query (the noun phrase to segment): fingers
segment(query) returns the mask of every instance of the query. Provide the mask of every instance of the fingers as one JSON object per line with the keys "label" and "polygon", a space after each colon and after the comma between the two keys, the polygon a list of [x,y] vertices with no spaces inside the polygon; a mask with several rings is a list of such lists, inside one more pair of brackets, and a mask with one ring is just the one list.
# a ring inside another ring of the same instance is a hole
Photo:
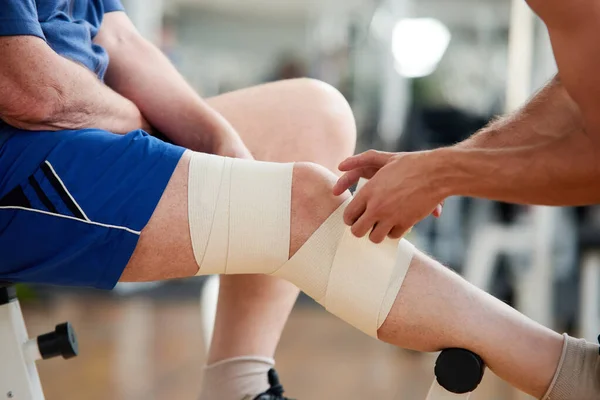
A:
{"label": "fingers", "polygon": [[375,218],[368,212],[364,212],[352,226],[351,231],[353,235],[360,238],[365,236],[372,229],[376,222]]}
{"label": "fingers", "polygon": [[377,222],[375,226],[369,237],[372,242],[377,244],[382,242],[388,235],[393,228],[392,224],[381,222]]}
{"label": "fingers", "polygon": [[350,157],[341,163],[338,168],[342,171],[347,171],[338,181],[334,187],[333,190],[334,195],[340,195],[358,182],[360,178],[370,179],[396,154],[371,150],[358,155]]}
{"label": "fingers", "polygon": [[363,214],[366,209],[366,201],[362,195],[361,197],[359,192],[354,198],[348,205],[348,206],[344,212],[344,221],[346,225],[350,226],[354,225]]}
{"label": "fingers", "polygon": [[[351,226],[351,231],[354,236],[361,238],[371,231],[376,224],[377,221],[373,212],[370,212],[367,208],[367,196],[363,195],[362,196],[360,191],[350,203],[344,213],[344,221],[346,225]],[[378,232],[377,230],[377,239],[383,234],[383,236],[378,243],[382,241],[387,234],[387,232],[383,233],[380,232],[386,228],[383,225]],[[389,225],[388,231],[392,228]]]}
{"label": "fingers", "polygon": [[398,225],[393,227],[388,235],[389,238],[394,239],[399,239],[403,237],[403,236],[411,230],[402,226],[398,226]]}
{"label": "fingers", "polygon": [[362,178],[371,179],[375,174],[378,170],[377,168],[365,167],[361,168],[355,169],[345,173],[342,177],[339,178],[333,189],[333,194],[337,196],[340,195],[354,185],[358,183],[359,179]]}
{"label": "fingers", "polygon": [[359,168],[366,167],[375,167],[380,168],[384,166],[388,161],[395,153],[382,152],[374,150],[371,150],[348,158],[340,164],[338,168],[342,171],[348,171]]}
{"label": "fingers", "polygon": [[363,195],[362,196],[360,191],[353,200],[349,204],[344,213],[344,221],[346,225],[351,226],[351,233],[357,237],[363,237],[370,231],[376,222],[371,213],[367,209],[367,197]]}

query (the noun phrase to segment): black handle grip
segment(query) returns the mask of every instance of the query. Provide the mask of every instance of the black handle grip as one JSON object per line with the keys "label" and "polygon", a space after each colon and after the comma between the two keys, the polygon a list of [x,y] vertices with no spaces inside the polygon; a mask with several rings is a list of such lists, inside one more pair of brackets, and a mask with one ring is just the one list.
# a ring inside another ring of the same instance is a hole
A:
{"label": "black handle grip", "polygon": [[485,365],[482,359],[476,354],[470,351],[463,349],[448,349],[441,352],[436,362],[435,369],[435,375],[438,383],[449,392],[457,394],[462,394],[471,392],[475,390],[481,382],[484,374]]}
{"label": "black handle grip", "polygon": [[56,326],[55,331],[42,335],[38,336],[37,341],[39,350],[42,357],[45,360],[56,357],[61,356],[65,359],[69,359],[78,356],[78,344],[75,332],[71,324],[67,322]]}

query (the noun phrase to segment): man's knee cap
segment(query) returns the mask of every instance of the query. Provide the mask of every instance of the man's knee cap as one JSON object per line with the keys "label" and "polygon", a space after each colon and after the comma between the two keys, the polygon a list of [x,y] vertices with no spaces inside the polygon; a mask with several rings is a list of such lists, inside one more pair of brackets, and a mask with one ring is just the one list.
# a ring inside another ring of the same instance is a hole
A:
{"label": "man's knee cap", "polygon": [[288,260],[290,237],[291,200],[293,164],[278,164],[225,158],[195,152],[190,163],[189,182],[189,208],[190,230],[194,253],[202,274],[237,274],[258,273],[279,276],[293,283],[336,315],[375,338],[378,328],[383,324],[397,295],[413,255],[414,248],[406,241],[388,240],[377,246],[366,238],[358,239],[351,234],[342,217],[348,201],[333,212],[292,258]]}

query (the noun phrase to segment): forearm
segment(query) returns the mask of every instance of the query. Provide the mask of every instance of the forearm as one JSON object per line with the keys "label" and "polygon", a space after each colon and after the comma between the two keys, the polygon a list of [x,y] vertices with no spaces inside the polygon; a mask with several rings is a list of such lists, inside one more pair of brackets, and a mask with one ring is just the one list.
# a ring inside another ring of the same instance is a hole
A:
{"label": "forearm", "polygon": [[46,120],[39,121],[43,124],[40,128],[56,130],[69,129],[97,128],[106,130],[110,132],[123,134],[144,127],[144,121],[141,113],[134,103],[114,91],[105,85],[86,69],[75,64],[68,60],[64,60],[64,77],[57,88],[52,103],[54,107],[50,111]]}
{"label": "forearm", "polygon": [[126,133],[144,127],[143,117],[140,111],[133,102],[120,95],[98,80],[96,76],[86,69],[68,60],[64,60],[64,74],[55,94],[55,107],[51,112],[45,124],[55,129],[67,129],[100,128],[115,133]]}
{"label": "forearm", "polygon": [[[124,133],[142,126],[142,118],[140,112],[133,103],[104,85],[98,78],[85,68],[52,52],[45,43],[37,49],[37,54],[25,53],[15,50],[5,53],[12,57],[21,57],[21,62],[25,61],[29,67],[27,71],[19,71],[15,69],[6,69],[3,73],[8,75],[2,81],[6,87],[2,87],[3,98],[0,102],[0,116],[6,122],[21,129],[34,130],[56,130],[90,128],[99,128],[118,133]],[[19,37],[15,40],[8,42],[8,46],[20,46]]]}
{"label": "forearm", "polygon": [[557,78],[555,78],[518,111],[493,123],[469,139],[453,147],[423,154],[423,158],[436,172],[431,175],[440,178],[437,184],[445,195],[460,195],[485,198],[516,203],[554,205],[574,205],[594,203],[600,200],[600,191],[594,189],[594,182],[599,176],[596,155],[599,143],[587,134],[579,109]]}
{"label": "forearm", "polygon": [[597,184],[600,174],[598,156],[600,144],[584,134],[575,134],[552,140],[541,145],[509,149],[476,149],[448,148],[433,152],[425,157],[429,157],[435,153],[435,163],[444,171],[439,173],[439,185],[445,196],[457,195],[483,198],[516,203],[561,206],[569,206],[599,203],[600,199],[600,188]]}
{"label": "forearm", "polygon": [[130,99],[138,106],[151,125],[179,145],[199,151],[210,151],[215,148],[215,141],[223,134],[233,134],[234,130],[226,120],[206,103],[189,85],[160,50],[134,32],[125,32],[121,38],[104,36],[97,38],[111,53],[111,62],[106,78],[107,83],[118,92]]}
{"label": "forearm", "polygon": [[597,43],[600,32],[600,3],[592,0],[526,0],[531,7],[546,24],[549,34],[562,81],[566,89],[579,106],[584,117],[587,130],[591,133],[600,134],[600,115],[598,111],[600,104],[600,76],[597,71],[600,66],[600,48]]}

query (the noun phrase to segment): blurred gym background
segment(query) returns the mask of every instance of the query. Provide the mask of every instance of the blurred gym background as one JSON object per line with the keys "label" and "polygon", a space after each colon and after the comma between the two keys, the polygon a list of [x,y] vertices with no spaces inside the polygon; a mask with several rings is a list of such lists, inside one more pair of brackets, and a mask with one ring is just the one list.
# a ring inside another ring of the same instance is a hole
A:
{"label": "blurred gym background", "polygon": [[[122,0],[131,18],[145,36],[160,46],[191,84],[205,97],[274,80],[301,77],[317,78],[336,86],[353,106],[359,130],[359,151],[371,148],[393,151],[409,151],[449,145],[468,137],[497,115],[516,108],[557,71],[545,29],[519,0]],[[81,355],[71,362],[49,361],[38,365],[48,400],[102,399],[129,400],[193,399],[198,396],[206,345],[203,337],[200,300],[205,278],[159,284],[120,285],[112,292],[21,286],[22,304],[31,335],[43,332],[57,320],[71,320],[79,335]],[[480,200],[453,198],[447,201],[442,219],[424,221],[413,232],[410,240],[471,280],[543,324],[593,340],[600,331],[598,306],[598,271],[593,242],[587,241],[594,228],[596,209],[559,209],[515,206]],[[433,378],[434,356],[400,350],[373,340],[331,316],[307,298],[301,297],[284,333],[277,357],[279,371],[289,396],[303,400],[350,399],[423,399]],[[507,400],[527,398],[498,381],[489,371],[474,400]],[[204,292],[203,310],[210,310],[210,295]]]}

